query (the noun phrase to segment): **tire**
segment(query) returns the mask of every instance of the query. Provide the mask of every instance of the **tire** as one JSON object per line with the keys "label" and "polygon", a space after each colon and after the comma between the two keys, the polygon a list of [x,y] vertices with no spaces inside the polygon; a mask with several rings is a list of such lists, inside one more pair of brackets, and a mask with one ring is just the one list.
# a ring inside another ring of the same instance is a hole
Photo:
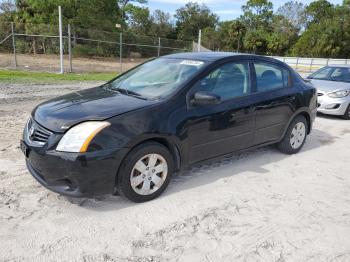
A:
{"label": "tire", "polygon": [[344,115],[343,116],[344,119],[349,120],[350,120],[350,104],[349,104],[347,109]]}
{"label": "tire", "polygon": [[304,144],[307,136],[308,130],[308,124],[304,116],[299,115],[293,119],[288,128],[283,139],[277,144],[277,148],[283,153],[288,154],[294,154],[300,151]]}
{"label": "tire", "polygon": [[174,170],[174,160],[168,149],[164,146],[155,142],[148,142],[138,146],[131,151],[128,154],[122,163],[117,176],[117,190],[120,195],[132,201],[137,203],[149,201],[159,196],[167,188]]}

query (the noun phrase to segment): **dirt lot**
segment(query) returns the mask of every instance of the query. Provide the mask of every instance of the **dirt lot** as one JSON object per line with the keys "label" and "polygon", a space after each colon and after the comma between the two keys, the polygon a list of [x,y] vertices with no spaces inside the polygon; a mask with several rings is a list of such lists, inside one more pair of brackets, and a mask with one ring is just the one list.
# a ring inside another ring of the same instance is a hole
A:
{"label": "dirt lot", "polygon": [[[59,72],[60,68],[60,59],[58,55],[36,55],[18,54],[17,57],[18,65],[18,69],[25,70],[38,71]],[[77,58],[73,57],[73,72],[120,72],[119,58]],[[10,69],[14,69],[13,55],[8,53],[0,53],[0,68]],[[145,61],[147,59],[131,59],[125,58],[122,62],[122,70],[124,71],[129,69]],[[69,60],[68,56],[64,56],[64,68],[67,73],[69,69]]]}
{"label": "dirt lot", "polygon": [[144,204],[135,204],[114,196],[106,196],[95,199],[72,199],[49,192],[37,183],[26,170],[18,144],[24,124],[32,108],[45,99],[91,85],[82,83],[73,85],[47,86],[0,85],[0,195],[0,261],[209,261],[350,261],[350,122],[331,117],[318,117],[313,132],[308,138],[304,148],[298,155],[289,156],[279,153],[271,146],[241,154],[236,154],[205,165],[195,167],[174,178],[165,194],[158,199]]}

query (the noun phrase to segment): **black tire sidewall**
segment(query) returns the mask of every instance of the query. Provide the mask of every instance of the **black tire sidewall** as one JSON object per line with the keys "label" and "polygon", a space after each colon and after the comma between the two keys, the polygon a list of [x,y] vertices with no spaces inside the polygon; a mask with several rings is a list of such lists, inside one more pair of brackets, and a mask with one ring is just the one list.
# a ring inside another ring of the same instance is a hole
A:
{"label": "black tire sidewall", "polygon": [[[159,196],[167,187],[171,179],[172,175],[174,171],[174,163],[173,158],[168,149],[162,145],[158,143],[149,142],[149,143],[142,144],[131,150],[127,156],[124,160],[118,173],[117,184],[118,192],[123,196],[134,202],[138,202],[137,203],[149,201]],[[168,172],[167,177],[162,186],[155,192],[150,195],[141,195],[136,193],[131,186],[130,180],[130,176],[133,168],[136,162],[144,156],[153,153],[158,154],[162,156],[166,160],[168,167]]]}
{"label": "black tire sidewall", "polygon": [[[308,131],[308,125],[306,120],[305,117],[300,115],[300,116],[295,117],[290,124],[287,130],[283,139],[279,144],[278,146],[281,151],[288,154],[294,154],[300,151],[304,145],[307,137]],[[290,142],[290,138],[293,128],[300,122],[301,122],[304,124],[305,128],[305,136],[303,141],[301,145],[297,148],[293,148]]]}

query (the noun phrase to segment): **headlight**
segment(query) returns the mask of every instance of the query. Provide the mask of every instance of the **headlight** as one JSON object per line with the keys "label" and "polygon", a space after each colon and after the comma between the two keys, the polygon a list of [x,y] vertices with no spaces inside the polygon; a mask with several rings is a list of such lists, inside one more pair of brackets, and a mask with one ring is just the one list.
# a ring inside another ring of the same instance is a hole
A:
{"label": "headlight", "polygon": [[95,136],[103,129],[110,125],[110,122],[91,121],[87,121],[89,122],[84,122],[75,126],[68,130],[66,134],[62,138],[59,143],[56,149],[57,151],[68,152],[86,152],[90,143]]}
{"label": "headlight", "polygon": [[329,97],[334,98],[341,98],[346,96],[349,95],[350,91],[348,90],[339,90],[341,91],[336,91],[328,94]]}

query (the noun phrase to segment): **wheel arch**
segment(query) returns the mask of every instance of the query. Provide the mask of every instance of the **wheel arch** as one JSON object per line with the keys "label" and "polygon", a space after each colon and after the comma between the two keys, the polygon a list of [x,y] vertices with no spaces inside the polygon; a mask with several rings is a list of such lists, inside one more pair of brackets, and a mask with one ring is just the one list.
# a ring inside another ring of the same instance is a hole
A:
{"label": "wheel arch", "polygon": [[116,171],[116,177],[115,182],[117,186],[117,184],[119,180],[119,174],[121,167],[123,164],[125,159],[131,151],[142,144],[150,142],[155,142],[167,148],[172,156],[174,161],[175,171],[179,171],[181,169],[182,159],[180,151],[180,150],[177,144],[170,139],[162,136],[149,136],[138,140],[128,147],[129,149],[122,159],[119,166]]}
{"label": "wheel arch", "polygon": [[295,112],[290,119],[286,125],[282,136],[281,139],[281,141],[284,137],[287,131],[290,124],[296,117],[301,115],[301,116],[305,117],[306,120],[308,125],[308,130],[307,134],[310,134],[312,127],[312,118],[310,110],[307,108],[301,108]]}

